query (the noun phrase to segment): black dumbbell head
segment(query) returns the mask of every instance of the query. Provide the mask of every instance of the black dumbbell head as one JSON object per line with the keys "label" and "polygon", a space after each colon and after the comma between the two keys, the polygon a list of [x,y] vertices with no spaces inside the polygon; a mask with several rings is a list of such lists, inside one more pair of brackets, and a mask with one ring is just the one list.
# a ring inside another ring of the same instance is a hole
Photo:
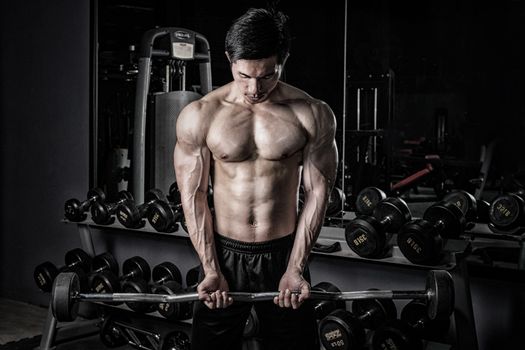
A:
{"label": "black dumbbell head", "polygon": [[384,231],[382,226],[378,220],[371,216],[362,216],[350,221],[345,228],[345,236],[347,243],[351,250],[361,257],[372,258],[378,258],[383,256],[387,247],[387,240],[388,238]]}
{"label": "black dumbbell head", "polygon": [[180,215],[180,214],[175,212],[171,204],[163,201],[157,200],[152,203],[149,208],[148,213],[148,221],[155,230],[159,232],[171,232],[175,231],[177,227],[176,222]]}
{"label": "black dumbbell head", "polygon": [[439,223],[442,227],[438,229],[440,231],[440,235],[446,238],[457,238],[462,234],[465,229],[466,221],[462,211],[455,205],[449,202],[441,201],[432,205],[426,209],[423,215],[423,218],[431,223],[435,224]]}
{"label": "black dumbbell head", "polygon": [[57,267],[52,263],[48,261],[40,264],[35,267],[33,275],[36,284],[38,288],[44,292],[50,292],[53,286],[53,282],[59,272]]}
{"label": "black dumbbell head", "polygon": [[[181,303],[160,303],[156,304],[157,311],[164,317],[171,320],[182,320],[191,318],[192,314],[193,304],[192,302],[183,302]],[[180,284],[176,281],[170,281],[155,287],[154,293],[159,294],[163,294],[170,295],[184,293],[185,291]]]}
{"label": "black dumbbell head", "polygon": [[422,219],[417,219],[409,222],[402,227],[397,236],[397,244],[403,255],[410,261],[415,264],[433,264],[438,262],[441,257],[443,246],[443,239],[439,232],[432,223]]}
{"label": "black dumbbell head", "polygon": [[357,214],[368,215],[372,215],[374,209],[376,204],[382,200],[386,198],[386,193],[380,189],[376,187],[366,187],[360,191],[356,197],[355,205]]}
{"label": "black dumbbell head", "polygon": [[447,194],[443,199],[444,201],[449,202],[457,206],[461,210],[467,221],[472,222],[476,221],[478,216],[477,200],[473,195],[466,191],[462,190],[456,190]]}
{"label": "black dumbbell head", "polygon": [[91,188],[87,193],[87,198],[88,200],[97,201],[95,200],[101,201],[105,201],[106,197],[105,193],[102,189],[98,188]]}
{"label": "black dumbbell head", "polygon": [[[122,284],[122,293],[150,293],[150,288],[147,282],[141,279],[137,279],[127,280]],[[128,301],[124,303],[132,310],[139,313],[146,313],[154,311],[155,306],[151,303],[136,301]]]}
{"label": "black dumbbell head", "polygon": [[128,278],[135,279],[141,279],[145,281],[149,281],[151,276],[151,270],[149,265],[145,259],[139,256],[135,256],[126,260],[125,260],[122,267],[122,271],[124,276],[131,276]]}
{"label": "black dumbbell head", "polygon": [[400,319],[407,323],[410,326],[422,337],[426,339],[436,339],[440,336],[446,334],[450,327],[450,318],[431,319],[428,315],[428,306],[423,300],[412,300],[402,308]]}
{"label": "black dumbbell head", "polygon": [[93,258],[92,265],[92,270],[96,272],[101,272],[107,270],[117,275],[118,273],[118,263],[114,257],[113,255],[108,252],[104,252],[104,253],[98,255]]}
{"label": "black dumbbell head", "polygon": [[352,311],[355,316],[359,318],[364,327],[368,329],[376,329],[388,321],[397,317],[397,309],[392,299],[364,299],[362,300],[356,300],[352,302]]}
{"label": "black dumbbell head", "polygon": [[119,279],[116,274],[110,271],[104,271],[91,276],[90,281],[90,290],[95,293],[113,293],[120,292],[120,284]]}
{"label": "black dumbbell head", "polygon": [[112,215],[110,206],[106,203],[98,201],[95,201],[91,206],[91,217],[93,221],[97,224],[102,225],[109,225],[113,223],[114,219]]}
{"label": "black dumbbell head", "polygon": [[489,209],[489,220],[497,229],[506,230],[511,230],[523,224],[525,215],[524,213],[525,207],[525,202],[521,195],[513,193],[503,194],[495,198],[492,202]]}
{"label": "black dumbbell head", "polygon": [[167,199],[166,197],[160,189],[153,188],[155,189],[153,189],[148,190],[145,194],[145,203],[149,203],[158,200],[167,201]]}
{"label": "black dumbbell head", "polygon": [[[314,311],[315,315],[318,320],[322,319],[332,312],[337,309],[345,309],[346,305],[344,301],[340,300],[338,301],[323,300],[319,301],[316,301],[314,305]],[[340,292],[339,288],[333,284],[329,282],[321,282],[311,287],[311,291],[334,292]]]}
{"label": "black dumbbell head", "polygon": [[178,186],[177,182],[173,182],[169,189],[168,196],[168,200],[172,203],[176,205],[181,203],[181,195]]}
{"label": "black dumbbell head", "polygon": [[324,318],[319,323],[319,334],[321,342],[326,350],[337,349],[360,349],[365,343],[365,339],[366,337],[364,328],[353,314],[345,310],[339,309],[334,311]]}
{"label": "black dumbbell head", "polygon": [[372,349],[376,350],[391,349],[400,349],[423,350],[423,342],[414,329],[404,322],[398,319],[389,321],[374,332],[372,336]]}
{"label": "black dumbbell head", "polygon": [[197,265],[187,271],[185,279],[187,288],[190,289],[196,288],[196,287],[199,282],[200,269],[200,265]]}
{"label": "black dumbbell head", "polygon": [[373,210],[373,215],[377,220],[382,221],[383,219],[388,217],[390,220],[386,229],[389,232],[396,232],[407,222],[411,219],[411,213],[409,208],[407,204],[403,199],[395,197],[388,197],[381,201],[376,204]]}
{"label": "black dumbbell head", "polygon": [[132,200],[126,200],[118,205],[116,213],[117,218],[120,223],[124,226],[128,228],[135,228],[140,226],[142,221],[142,217],[140,212],[136,205],[136,203]]}
{"label": "black dumbbell head", "polygon": [[346,197],[344,193],[341,188],[335,187],[334,187],[329,196],[327,206],[326,212],[326,216],[330,217],[331,216],[336,216],[340,214],[343,209],[344,204],[346,199]]}
{"label": "black dumbbell head", "polygon": [[66,252],[64,260],[66,266],[73,266],[71,265],[77,266],[87,273],[91,270],[92,258],[89,254],[80,248],[76,248]]}
{"label": "black dumbbell head", "polygon": [[174,264],[170,262],[164,262],[160,264],[155,266],[152,271],[152,279],[153,283],[157,284],[161,284],[170,281],[175,281],[182,285],[182,276],[180,271],[178,267]]}

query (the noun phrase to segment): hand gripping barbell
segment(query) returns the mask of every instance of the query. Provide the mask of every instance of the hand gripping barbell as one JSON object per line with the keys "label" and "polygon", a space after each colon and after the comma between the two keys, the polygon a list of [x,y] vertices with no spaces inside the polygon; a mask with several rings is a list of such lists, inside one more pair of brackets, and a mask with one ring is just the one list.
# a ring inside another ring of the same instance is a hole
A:
{"label": "hand gripping barbell", "polygon": [[[56,277],[51,296],[51,305],[53,314],[58,321],[65,322],[74,320],[78,312],[78,302],[84,301],[99,302],[136,302],[159,303],[172,303],[194,301],[200,300],[197,292],[175,294],[123,293],[81,293],[78,275],[72,272],[63,272]],[[454,308],[454,288],[451,275],[445,270],[430,270],[426,279],[426,289],[413,291],[377,290],[341,292],[310,291],[310,298],[316,300],[324,300],[343,301],[370,299],[416,299],[425,301],[429,318],[433,319],[447,317],[451,315]],[[228,295],[232,297],[234,301],[247,302],[268,301],[279,295],[279,292],[260,292],[256,293],[238,292],[229,292]]]}

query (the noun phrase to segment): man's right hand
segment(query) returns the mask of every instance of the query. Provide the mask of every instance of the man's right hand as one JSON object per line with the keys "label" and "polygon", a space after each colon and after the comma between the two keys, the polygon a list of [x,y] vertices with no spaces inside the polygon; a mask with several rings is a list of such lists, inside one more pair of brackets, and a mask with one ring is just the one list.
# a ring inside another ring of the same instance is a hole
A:
{"label": "man's right hand", "polygon": [[233,299],[228,296],[229,287],[227,282],[223,275],[220,273],[218,274],[206,274],[204,278],[198,286],[197,289],[199,299],[203,301],[206,306],[211,309],[224,308],[228,307],[233,303]]}

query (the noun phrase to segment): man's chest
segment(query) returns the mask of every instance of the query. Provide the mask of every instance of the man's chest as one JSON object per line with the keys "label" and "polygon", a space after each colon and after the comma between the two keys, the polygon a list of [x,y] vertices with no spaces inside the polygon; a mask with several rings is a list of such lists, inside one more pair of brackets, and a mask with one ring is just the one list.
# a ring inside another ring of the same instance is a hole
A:
{"label": "man's chest", "polygon": [[232,113],[220,113],[213,121],[208,132],[207,143],[215,158],[225,161],[241,161],[261,157],[268,160],[276,160],[285,159],[303,148],[306,143],[306,134],[298,120],[293,114],[284,112],[278,113],[256,113],[247,111]]}

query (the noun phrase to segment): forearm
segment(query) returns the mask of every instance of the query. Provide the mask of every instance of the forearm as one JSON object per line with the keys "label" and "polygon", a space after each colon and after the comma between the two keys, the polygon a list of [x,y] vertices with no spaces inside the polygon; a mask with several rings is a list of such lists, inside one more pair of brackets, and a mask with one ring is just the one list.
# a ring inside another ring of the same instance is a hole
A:
{"label": "forearm", "polygon": [[207,193],[199,190],[195,194],[184,199],[182,204],[189,236],[202,264],[205,274],[218,273],[220,269],[218,264],[215,246],[212,217],[207,200]]}
{"label": "forearm", "polygon": [[288,264],[288,270],[291,271],[302,273],[307,262],[310,253],[320,233],[324,220],[330,188],[331,187],[325,182],[315,187],[315,190],[305,192],[305,203],[299,218],[296,230],[294,244]]}

